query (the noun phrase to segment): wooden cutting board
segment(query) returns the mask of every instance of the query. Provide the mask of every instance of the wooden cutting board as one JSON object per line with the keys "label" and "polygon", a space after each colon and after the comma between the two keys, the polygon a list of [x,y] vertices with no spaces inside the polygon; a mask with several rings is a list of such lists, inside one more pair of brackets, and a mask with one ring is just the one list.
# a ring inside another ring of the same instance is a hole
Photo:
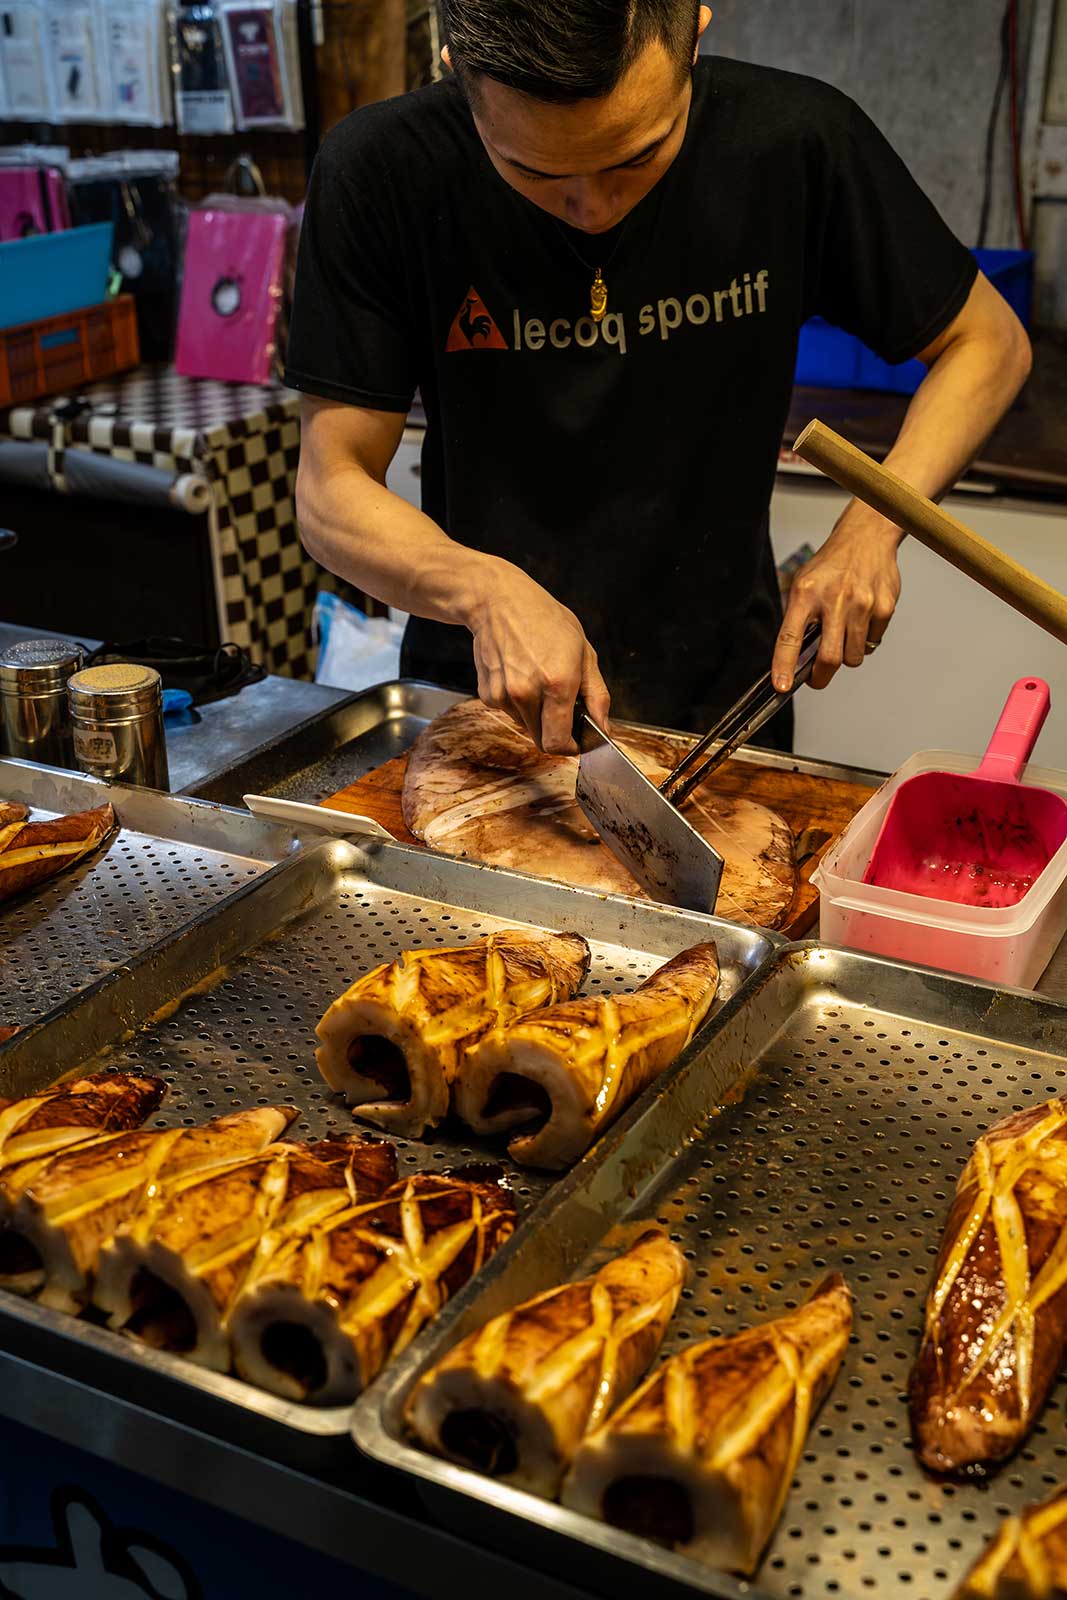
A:
{"label": "wooden cutting board", "polygon": [[[809,880],[818,861],[874,791],[869,785],[773,768],[734,758],[716,772],[713,789],[727,794],[741,794],[778,812],[792,827],[801,860],[801,879],[788,919],[779,931],[789,938],[806,937],[818,920],[818,893]],[[321,802],[331,808],[368,816],[381,824],[403,844],[421,845],[403,823],[401,798],[407,762],[407,755],[392,760]],[[652,756],[671,766],[677,761],[684,747],[671,740],[654,737],[642,740]]]}

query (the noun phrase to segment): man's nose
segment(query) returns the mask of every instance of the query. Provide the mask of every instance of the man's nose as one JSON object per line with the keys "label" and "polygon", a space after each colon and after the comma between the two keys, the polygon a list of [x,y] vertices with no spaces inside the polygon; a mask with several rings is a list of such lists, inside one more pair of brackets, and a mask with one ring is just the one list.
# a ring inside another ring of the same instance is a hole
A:
{"label": "man's nose", "polygon": [[607,227],[613,220],[617,207],[617,199],[609,182],[602,179],[573,180],[566,193],[566,204],[567,220],[580,229],[593,231]]}

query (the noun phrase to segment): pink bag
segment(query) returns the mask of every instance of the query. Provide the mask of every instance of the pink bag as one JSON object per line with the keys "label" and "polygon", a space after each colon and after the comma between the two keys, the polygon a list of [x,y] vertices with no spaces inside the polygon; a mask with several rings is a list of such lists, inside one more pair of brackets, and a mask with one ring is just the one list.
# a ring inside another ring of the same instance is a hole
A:
{"label": "pink bag", "polygon": [[282,290],[284,258],[288,218],[279,214],[262,214],[204,207],[190,213],[174,366],[180,374],[234,382],[265,384],[271,379]]}
{"label": "pink bag", "polygon": [[66,192],[62,175],[57,169],[40,167],[0,168],[0,241],[8,241],[33,235],[65,230],[70,226]]}

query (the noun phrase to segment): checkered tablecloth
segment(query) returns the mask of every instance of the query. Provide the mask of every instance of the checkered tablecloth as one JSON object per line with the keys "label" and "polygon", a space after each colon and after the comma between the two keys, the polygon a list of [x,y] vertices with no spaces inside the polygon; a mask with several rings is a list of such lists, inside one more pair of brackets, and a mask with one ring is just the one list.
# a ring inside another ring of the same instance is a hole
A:
{"label": "checkered tablecloth", "polygon": [[68,448],[85,449],[181,475],[196,474],[212,485],[212,500],[208,514],[221,638],[236,642],[270,672],[299,677],[312,677],[316,658],[311,623],[315,594],[321,587],[352,593],[305,554],[298,536],[294,495],[300,436],[297,394],[281,386],[242,386],[182,377],[170,367],[144,367],[78,392],[91,408],[72,416],[59,415],[63,396],[0,413],[0,437],[48,441],[52,476],[58,490],[64,491],[63,456]]}

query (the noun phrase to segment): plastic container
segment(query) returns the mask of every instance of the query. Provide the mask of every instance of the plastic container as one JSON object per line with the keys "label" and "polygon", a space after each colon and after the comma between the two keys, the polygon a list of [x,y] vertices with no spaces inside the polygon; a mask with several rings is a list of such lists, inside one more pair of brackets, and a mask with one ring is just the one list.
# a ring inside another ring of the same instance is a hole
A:
{"label": "plastic container", "polygon": [[[1015,906],[996,908],[963,906],[867,884],[862,881],[891,799],[902,783],[922,772],[937,771],[972,773],[981,758],[940,751],[922,751],[911,758],[871,797],[813,873],[812,881],[820,893],[820,933],[825,942],[906,962],[935,967],[1003,985],[1033,989],[1067,930],[1067,842],[1058,850],[1028,893]],[[1031,765],[1024,770],[1022,782],[1067,797],[1067,774]]]}
{"label": "plastic container", "polygon": [[81,385],[136,366],[141,359],[137,341],[137,310],[132,295],[123,294],[85,311],[72,311],[61,317],[46,317],[43,322],[29,322],[25,327],[0,329],[0,406],[16,405],[50,394],[65,394]]}
{"label": "plastic container", "polygon": [[0,243],[0,330],[79,310],[102,302],[107,294],[114,228],[109,222]]}
{"label": "plastic container", "polygon": [[[884,361],[858,339],[820,318],[811,318],[801,329],[795,380],[798,385],[887,391],[913,395],[926,374],[927,368],[917,359],[894,365]],[[1034,255],[1030,251],[977,249],[973,251],[981,269],[1016,312],[1027,328],[1031,321]]]}

